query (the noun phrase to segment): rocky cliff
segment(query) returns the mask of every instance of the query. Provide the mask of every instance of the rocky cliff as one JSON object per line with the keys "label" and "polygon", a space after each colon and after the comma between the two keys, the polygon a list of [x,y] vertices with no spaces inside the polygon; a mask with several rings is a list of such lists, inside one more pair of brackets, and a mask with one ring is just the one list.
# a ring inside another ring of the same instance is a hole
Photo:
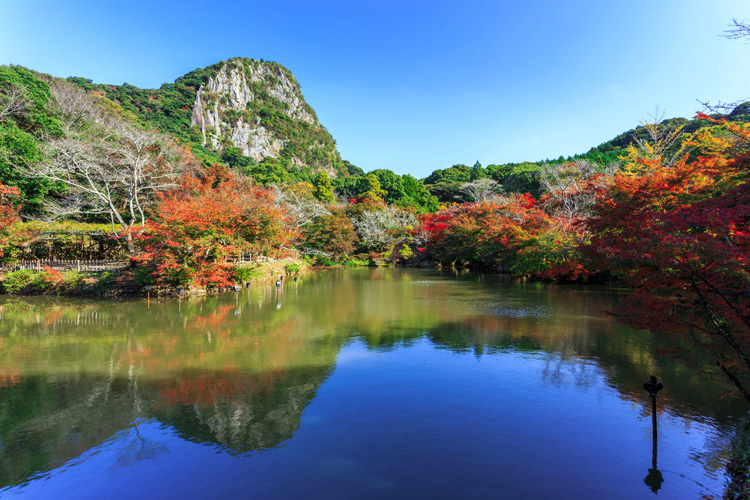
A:
{"label": "rocky cliff", "polygon": [[227,148],[239,148],[232,155],[239,153],[259,163],[268,158],[275,158],[278,166],[293,174],[293,179],[309,179],[316,171],[323,170],[334,176],[346,172],[346,167],[337,151],[334,139],[320,123],[313,109],[307,104],[296,79],[289,70],[277,63],[243,58],[235,58],[204,68],[199,68],[157,89],[142,89],[126,83],[118,86],[107,84],[95,84],[90,80],[72,76],[69,81],[118,103],[125,110],[131,112],[150,126],[163,132],[172,134],[190,145],[196,155],[207,164],[219,162]]}
{"label": "rocky cliff", "polygon": [[202,145],[220,152],[227,147],[238,147],[244,155],[258,162],[269,156],[279,159],[296,168],[307,166],[314,170],[323,169],[333,173],[340,168],[341,160],[332,137],[319,122],[313,110],[305,101],[298,83],[289,70],[276,63],[244,59],[232,59],[223,64],[215,75],[197,90],[192,111],[191,126],[199,128]]}

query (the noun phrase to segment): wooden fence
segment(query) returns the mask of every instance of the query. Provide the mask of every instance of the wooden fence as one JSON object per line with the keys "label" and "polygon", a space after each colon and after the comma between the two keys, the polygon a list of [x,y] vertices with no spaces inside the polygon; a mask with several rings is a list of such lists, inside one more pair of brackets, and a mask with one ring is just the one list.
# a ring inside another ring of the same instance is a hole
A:
{"label": "wooden fence", "polygon": [[[0,271],[5,272],[21,269],[25,269],[38,271],[42,271],[46,266],[57,270],[72,270],[86,272],[90,272],[113,271],[125,269],[129,266],[129,261],[113,260],[70,260],[49,259],[45,260],[21,260],[9,262],[0,262]],[[256,256],[249,254],[241,254],[239,255],[231,256],[224,262],[234,267],[250,265],[262,262],[266,262],[274,260],[265,256]]]}
{"label": "wooden fence", "polygon": [[262,262],[267,262],[273,260],[265,256],[256,256],[249,254],[245,254],[233,255],[228,257],[225,262],[235,267],[250,265]]}
{"label": "wooden fence", "polygon": [[124,269],[129,265],[129,261],[107,260],[55,260],[22,260],[11,262],[0,263],[0,270],[5,271],[9,271],[21,269],[40,271],[47,267],[59,270],[70,270],[90,272],[113,271]]}

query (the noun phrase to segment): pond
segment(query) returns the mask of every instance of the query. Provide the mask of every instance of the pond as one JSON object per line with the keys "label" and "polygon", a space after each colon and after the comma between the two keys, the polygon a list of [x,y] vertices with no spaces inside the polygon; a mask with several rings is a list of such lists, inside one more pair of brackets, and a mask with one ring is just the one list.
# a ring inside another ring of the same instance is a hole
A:
{"label": "pond", "polygon": [[[721,381],[707,380],[657,350],[675,346],[675,339],[626,328],[608,315],[624,292],[597,287],[505,282],[496,276],[449,271],[398,269],[324,270],[284,280],[283,286],[253,286],[238,293],[178,300],[91,301],[44,297],[0,297],[0,498],[203,498],[448,499],[545,498],[608,499],[720,497],[725,483],[724,462],[736,419],[747,411],[746,405],[720,397]],[[641,385],[653,374],[666,386],[658,399],[658,448],[653,447],[650,402]]]}

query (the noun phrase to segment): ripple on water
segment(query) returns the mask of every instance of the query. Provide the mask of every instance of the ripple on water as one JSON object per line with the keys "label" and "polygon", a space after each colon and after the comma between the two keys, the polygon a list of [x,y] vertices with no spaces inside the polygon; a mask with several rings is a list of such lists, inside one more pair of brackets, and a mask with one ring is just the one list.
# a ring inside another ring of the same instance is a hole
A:
{"label": "ripple on water", "polygon": [[499,302],[496,301],[480,304],[480,309],[487,313],[497,316],[518,319],[522,318],[547,319],[552,316],[552,311],[546,306],[539,304],[530,304],[517,301],[508,300]]}

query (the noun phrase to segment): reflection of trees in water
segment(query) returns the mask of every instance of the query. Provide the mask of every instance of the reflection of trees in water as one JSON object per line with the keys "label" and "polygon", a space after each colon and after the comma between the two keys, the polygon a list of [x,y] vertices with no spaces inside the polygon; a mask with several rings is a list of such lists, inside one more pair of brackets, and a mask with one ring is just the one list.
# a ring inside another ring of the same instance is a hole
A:
{"label": "reflection of trees in water", "polygon": [[[0,341],[0,476],[12,484],[76,456],[138,422],[153,418],[171,425],[186,439],[219,444],[229,451],[241,453],[272,448],[290,438],[300,425],[301,414],[331,370],[341,346],[355,333],[373,350],[406,346],[425,335],[436,347],[480,357],[515,353],[542,360],[541,381],[552,386],[586,388],[600,379],[630,401],[646,400],[641,385],[651,373],[664,380],[668,397],[660,400],[661,411],[714,408],[716,416],[735,411],[730,403],[718,399],[713,387],[667,358],[655,354],[657,349],[670,346],[671,340],[624,328],[599,312],[613,306],[610,299],[594,292],[569,288],[485,283],[480,289],[470,274],[427,281],[405,269],[306,276],[298,286],[285,283],[281,293],[273,287],[244,290],[238,294],[170,302],[132,302],[104,303],[47,298],[3,300]],[[164,451],[143,439],[137,427],[129,431],[130,445],[123,450],[123,465]]]}
{"label": "reflection of trees in water", "polygon": [[568,388],[573,386],[583,390],[588,390],[596,385],[602,373],[599,367],[595,364],[584,359],[567,358],[559,354],[545,353],[544,360],[544,367],[541,373],[543,382],[552,386]]}
{"label": "reflection of trees in water", "polygon": [[133,398],[129,392],[126,378],[112,380],[102,377],[89,377],[77,375],[66,376],[43,376],[23,377],[18,384],[0,389],[0,441],[4,445],[0,450],[0,485],[15,484],[24,480],[32,473],[59,465],[97,445],[120,430],[128,427],[133,417]]}
{"label": "reflection of trees in water", "polygon": [[723,399],[706,375],[705,371],[713,369],[711,358],[696,355],[692,368],[683,366],[670,357],[657,354],[658,350],[674,346],[678,339],[625,328],[612,317],[592,313],[606,309],[607,301],[599,300],[599,306],[590,294],[570,293],[564,297],[567,310],[575,311],[575,315],[557,315],[541,320],[532,317],[500,316],[489,314],[468,315],[456,321],[445,321],[429,329],[428,337],[438,346],[461,352],[469,352],[493,355],[505,352],[528,353],[544,361],[543,380],[548,384],[559,387],[577,386],[584,388],[601,379],[624,398],[633,401],[646,401],[642,385],[650,375],[656,375],[665,385],[664,397],[660,399],[661,407],[695,415],[708,414],[720,419],[739,414],[744,406],[741,402]]}
{"label": "reflection of trees in water", "polygon": [[689,459],[701,464],[704,468],[711,476],[716,477],[723,473],[725,469],[725,458],[732,445],[730,435],[725,435],[711,434],[706,436],[706,441],[703,449],[691,448],[690,452]]}
{"label": "reflection of trees in water", "polygon": [[0,373],[10,373],[0,391],[0,487],[24,481],[34,473],[55,467],[117,435],[116,446],[123,444],[117,464],[124,467],[167,451],[142,435],[137,423],[154,417],[173,426],[188,439],[220,444],[230,451],[243,452],[274,447],[290,437],[299,426],[302,410],[307,406],[335,360],[339,345],[318,341],[311,345],[307,340],[319,340],[296,321],[294,314],[279,318],[270,329],[254,322],[232,330],[236,305],[207,302],[181,308],[195,312],[180,319],[155,307],[150,317],[141,311],[124,314],[115,310],[96,311],[95,305],[85,304],[81,307],[53,307],[54,321],[49,325],[46,309],[17,307],[15,320],[33,334],[0,336],[9,351],[0,351]]}
{"label": "reflection of trees in water", "polygon": [[[428,336],[435,345],[459,352],[486,355],[510,354],[531,356],[542,363],[539,373],[543,383],[555,387],[577,387],[584,392],[602,383],[615,391],[622,398],[640,405],[644,423],[650,420],[650,406],[642,385],[650,374],[657,374],[667,387],[668,397],[660,398],[658,409],[659,419],[673,418],[677,415],[687,415],[692,418],[680,419],[688,430],[694,418],[697,425],[706,420],[706,415],[730,425],[727,415],[740,415],[745,403],[721,399],[715,388],[694,371],[685,369],[669,357],[655,355],[655,350],[666,343],[664,338],[657,338],[647,332],[635,332],[619,328],[623,335],[612,335],[592,318],[593,325],[586,326],[585,335],[559,334],[567,328],[583,328],[581,322],[557,326],[549,324],[541,328],[532,328],[504,318],[472,317],[456,323],[444,323],[432,329]],[[688,459],[701,466],[709,477],[717,477],[723,473],[725,460],[730,446],[730,438],[725,434],[715,434],[710,426],[702,434],[705,440],[700,448],[692,448]],[[659,469],[667,478],[675,473],[683,480],[696,481],[683,475],[672,472],[668,469]],[[544,332],[545,328],[558,329],[554,334]],[[710,357],[702,361],[710,366]],[[617,332],[618,325],[611,325]]]}

